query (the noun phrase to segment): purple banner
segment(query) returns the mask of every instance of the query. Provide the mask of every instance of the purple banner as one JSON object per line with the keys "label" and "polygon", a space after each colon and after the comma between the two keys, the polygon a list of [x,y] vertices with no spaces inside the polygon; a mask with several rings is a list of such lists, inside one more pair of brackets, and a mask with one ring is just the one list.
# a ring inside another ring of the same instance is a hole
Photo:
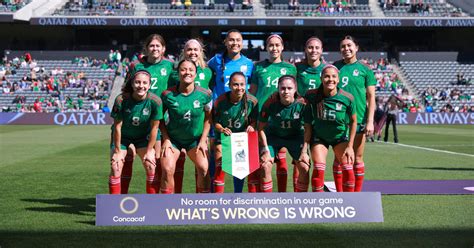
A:
{"label": "purple banner", "polygon": [[96,226],[141,225],[192,225],[225,224],[253,224],[304,223],[369,222],[383,222],[383,212],[380,192],[365,192],[361,193],[275,193],[211,194],[183,194],[161,195],[138,194],[130,195],[96,195]]}
{"label": "purple banner", "polygon": [[109,125],[113,124],[113,120],[108,113],[86,112],[79,112],[75,113],[0,113],[0,125]]}
{"label": "purple banner", "polygon": [[434,125],[438,124],[449,125],[474,125],[474,113],[407,113],[403,112],[398,114],[397,119],[397,124],[406,125],[406,124],[411,125],[421,125],[419,124],[428,125]]}

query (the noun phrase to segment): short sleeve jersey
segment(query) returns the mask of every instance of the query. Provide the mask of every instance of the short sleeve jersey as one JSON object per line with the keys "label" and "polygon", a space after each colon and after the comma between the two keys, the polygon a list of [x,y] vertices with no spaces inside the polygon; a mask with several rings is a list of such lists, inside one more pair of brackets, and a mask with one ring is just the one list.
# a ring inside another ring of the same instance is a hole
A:
{"label": "short sleeve jersey", "polygon": [[163,59],[159,62],[155,64],[151,64],[146,61],[146,58],[143,58],[142,60],[134,62],[130,65],[129,71],[129,75],[127,75],[127,79],[137,71],[140,70],[144,70],[148,71],[151,75],[151,79],[150,92],[154,93],[155,95],[160,96],[163,91],[169,87],[169,79],[171,74],[173,70],[173,63],[167,59]]}
{"label": "short sleeve jersey", "polygon": [[354,96],[355,106],[357,115],[357,119],[358,123],[365,124],[367,117],[367,108],[366,91],[367,87],[376,85],[375,77],[373,71],[366,65],[358,61],[351,64],[345,64],[343,60],[341,60],[334,63],[335,66],[340,70],[339,74],[340,82],[338,87],[348,92]]}
{"label": "short sleeve jersey", "polygon": [[348,136],[348,125],[350,121],[350,116],[355,115],[354,101],[354,97],[349,93],[341,89],[339,89],[337,94],[333,96],[323,98],[324,104],[324,109],[320,117],[318,114],[318,109],[316,101],[318,89],[313,90],[309,90],[306,95],[307,105],[304,114],[304,123],[312,125],[312,136],[324,139],[324,140],[329,141],[337,140]]}
{"label": "short sleeve jersey", "polygon": [[259,101],[259,109],[261,109],[266,100],[270,97],[273,93],[278,91],[278,81],[281,76],[286,75],[291,75],[296,76],[296,68],[292,64],[285,62],[275,63],[271,63],[267,59],[256,64],[254,68],[252,73],[251,84],[256,86],[257,88],[256,96]]}
{"label": "short sleeve jersey", "polygon": [[265,134],[269,136],[274,136],[282,138],[298,137],[303,136],[304,131],[303,126],[303,116],[306,103],[303,97],[298,97],[294,102],[287,106],[282,104],[278,96],[278,92],[276,92],[265,102],[260,113],[259,122],[266,123]]}
{"label": "short sleeve jersey", "polygon": [[[198,66],[197,69],[195,81],[195,84],[205,89],[209,89],[209,83],[211,82],[213,74],[211,69],[208,67],[202,68]],[[179,83],[179,76],[177,71],[175,70],[174,69],[170,77],[169,83],[170,87],[173,86],[177,86]]]}
{"label": "short sleeve jersey", "polygon": [[[209,68],[213,71],[215,80],[211,89],[213,93],[213,99],[218,99],[216,98],[226,92],[230,91],[229,84],[230,75],[235,72],[240,71],[246,75],[247,81],[247,86],[250,79],[253,68],[253,62],[245,56],[241,54],[239,59],[233,60],[222,54],[217,54],[209,60],[208,64]],[[222,60],[224,56],[224,61]]]}
{"label": "short sleeve jersey", "polygon": [[163,110],[168,112],[169,117],[166,121],[166,128],[170,137],[182,143],[190,143],[201,137],[203,131],[205,114],[206,111],[211,111],[212,105],[211,92],[201,87],[196,86],[193,92],[188,95],[184,95],[178,90],[177,86],[173,86],[162,93]]}
{"label": "short sleeve jersey", "polygon": [[258,102],[256,98],[251,94],[247,93],[247,110],[245,111],[244,101],[242,100],[237,103],[232,103],[230,100],[230,91],[218,97],[218,99],[214,102],[213,113],[213,121],[220,124],[224,127],[231,129],[232,132],[241,132],[245,131],[247,127],[252,121],[256,121],[258,116],[258,108],[257,106]]}
{"label": "short sleeve jersey", "polygon": [[111,113],[111,117],[116,120],[122,120],[122,126],[121,130],[123,138],[134,139],[146,137],[149,133],[151,128],[151,121],[163,119],[163,108],[161,99],[152,93],[148,93],[146,99],[140,101],[136,101],[128,94],[121,94],[117,96]]}
{"label": "short sleeve jersey", "polygon": [[298,91],[299,95],[304,96],[308,90],[313,89],[317,89],[321,84],[321,74],[322,70],[326,64],[325,64],[321,61],[320,65],[316,67],[312,67],[310,66],[305,62],[298,63],[296,64],[297,74],[296,79],[297,77],[297,83]]}

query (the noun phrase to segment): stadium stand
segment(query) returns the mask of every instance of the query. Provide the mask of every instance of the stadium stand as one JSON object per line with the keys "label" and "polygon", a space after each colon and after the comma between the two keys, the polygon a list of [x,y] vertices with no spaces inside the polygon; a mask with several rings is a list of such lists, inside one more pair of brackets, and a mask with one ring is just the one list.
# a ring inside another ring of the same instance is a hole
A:
{"label": "stadium stand", "polygon": [[171,2],[168,0],[147,0],[145,3],[147,7],[146,15],[151,16],[252,16],[254,15],[251,4],[237,3],[232,0],[216,0],[214,4],[205,3],[204,0],[186,1],[183,5],[180,0]]}
{"label": "stadium stand", "polygon": [[2,111],[23,112],[95,112],[103,111],[106,106],[118,64],[111,61],[87,58],[89,57],[78,57],[72,60],[25,60],[25,56],[20,58],[16,57],[10,60],[4,61],[4,63],[0,68],[1,88],[0,107]]}
{"label": "stadium stand", "polygon": [[442,0],[426,0],[418,1],[396,0],[380,0],[380,4],[384,11],[385,16],[390,17],[414,17],[418,16],[431,17],[439,17],[443,16],[448,17],[453,17],[470,16],[463,12],[461,8],[455,7],[448,3]]}
{"label": "stadium stand", "polygon": [[20,9],[25,6],[32,1],[30,0],[1,0],[0,3],[0,13],[9,12],[14,12]]}
{"label": "stadium stand", "polygon": [[70,0],[63,6],[59,9],[55,10],[53,14],[55,16],[65,15],[66,16],[133,16],[135,13],[135,0],[120,0],[116,1],[110,0],[86,1],[78,0]]}
{"label": "stadium stand", "polygon": [[426,106],[432,108],[434,112],[454,112],[465,111],[472,108],[472,96],[474,92],[472,85],[472,79],[474,76],[474,63],[461,63],[455,60],[437,60],[421,61],[417,60],[407,61],[400,61],[401,67],[409,82],[414,88]]}
{"label": "stadium stand", "polygon": [[266,16],[295,16],[318,17],[346,17],[350,16],[367,17],[373,16],[368,4],[356,3],[353,4],[345,0],[298,0],[271,0],[265,7]]}

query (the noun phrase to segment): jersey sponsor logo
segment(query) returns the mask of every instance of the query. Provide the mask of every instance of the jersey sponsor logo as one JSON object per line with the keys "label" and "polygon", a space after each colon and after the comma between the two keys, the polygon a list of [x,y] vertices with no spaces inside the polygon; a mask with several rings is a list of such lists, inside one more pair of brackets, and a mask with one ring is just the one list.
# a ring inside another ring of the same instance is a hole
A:
{"label": "jersey sponsor logo", "polygon": [[148,108],[144,108],[142,112],[143,115],[149,115],[150,114],[150,110]]}
{"label": "jersey sponsor logo", "polygon": [[359,74],[359,72],[356,68],[353,72],[353,76],[358,76]]}
{"label": "jersey sponsor logo", "polygon": [[199,75],[199,79],[202,80],[206,79],[205,78],[205,74],[204,73],[200,73]]}
{"label": "jersey sponsor logo", "polygon": [[281,68],[280,72],[282,75],[286,75],[287,71],[286,68]]}
{"label": "jersey sponsor logo", "polygon": [[299,119],[300,117],[300,113],[299,112],[295,112],[293,117],[295,118],[293,119]]}
{"label": "jersey sponsor logo", "polygon": [[166,76],[167,75],[167,71],[166,68],[162,68],[160,71],[160,72],[162,76]]}
{"label": "jersey sponsor logo", "polygon": [[247,65],[243,65],[240,67],[240,71],[244,73],[245,73],[249,70],[248,69]]}
{"label": "jersey sponsor logo", "polygon": [[200,107],[200,103],[199,100],[195,100],[193,103],[194,108],[199,108]]}
{"label": "jersey sponsor logo", "polygon": [[337,103],[336,106],[336,110],[342,110],[342,104],[341,103]]}

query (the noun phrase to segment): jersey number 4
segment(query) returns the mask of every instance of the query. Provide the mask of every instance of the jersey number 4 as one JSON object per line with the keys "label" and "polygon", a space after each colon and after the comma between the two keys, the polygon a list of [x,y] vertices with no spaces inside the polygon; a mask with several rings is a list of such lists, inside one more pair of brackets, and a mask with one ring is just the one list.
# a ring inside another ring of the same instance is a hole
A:
{"label": "jersey number 4", "polygon": [[183,119],[190,121],[191,121],[191,110],[189,110],[183,115]]}

